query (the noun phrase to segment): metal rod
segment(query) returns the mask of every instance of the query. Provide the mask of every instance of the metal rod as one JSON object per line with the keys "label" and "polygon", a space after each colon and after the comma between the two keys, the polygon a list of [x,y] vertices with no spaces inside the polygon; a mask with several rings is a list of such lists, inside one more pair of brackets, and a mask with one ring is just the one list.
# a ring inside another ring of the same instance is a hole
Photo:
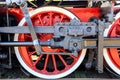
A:
{"label": "metal rod", "polygon": [[9,16],[8,9],[8,5],[6,5],[6,11],[7,23],[7,27],[11,26],[9,24]]}
{"label": "metal rod", "polygon": [[[12,68],[12,62],[11,55],[12,57],[11,52],[11,47],[8,47],[9,60],[9,68]],[[9,27],[10,26],[9,21],[9,14],[8,9],[8,5],[6,5],[6,11],[7,23],[7,27]],[[10,41],[10,34],[6,35],[8,36],[8,41]]]}
{"label": "metal rod", "polygon": [[24,15],[25,19],[27,24],[32,38],[34,45],[36,51],[39,56],[41,54],[39,53],[43,50],[41,50],[41,46],[39,45],[39,41],[36,34],[35,30],[30,17],[27,7],[27,3],[25,2],[24,4],[20,4],[22,5],[20,6]]}
{"label": "metal rod", "polygon": [[[120,48],[120,38],[104,38],[103,45],[104,48]],[[84,48],[97,48],[97,44],[95,43],[97,43],[97,39],[85,39],[83,40],[84,44],[83,42],[84,46]]]}
{"label": "metal rod", "polygon": [[[30,33],[28,26],[10,26],[8,27],[0,27],[0,33]],[[43,26],[45,27],[41,26],[34,26],[35,32],[38,33],[54,33],[54,27],[52,26]]]}
{"label": "metal rod", "polygon": [[49,54],[62,55],[75,55],[72,53],[68,53],[56,52],[41,52],[41,54]]}
{"label": "metal rod", "polygon": [[[0,42],[0,46],[30,46],[34,45],[33,42]],[[47,46],[50,45],[50,42],[40,42],[39,44],[43,46]]]}
{"label": "metal rod", "polygon": [[[120,48],[120,38],[104,38],[104,43],[103,41],[104,46],[103,44],[104,48]],[[11,42],[0,42],[0,46],[32,46],[33,44],[33,42],[22,42],[18,41],[15,41]],[[83,39],[83,42],[84,48],[89,48],[89,49],[93,48],[97,48],[97,44],[95,43],[97,43],[97,39]],[[51,45],[51,41],[41,41],[38,43],[42,46],[50,46]],[[59,42],[55,42],[58,43],[59,45]]]}
{"label": "metal rod", "polygon": [[97,54],[98,66],[97,64],[98,68],[98,71],[99,73],[103,73],[103,53],[104,43],[103,45],[104,41],[104,36],[103,35],[104,29],[104,25],[100,20],[99,22],[98,31],[99,29],[98,34],[98,42],[97,40],[98,48],[98,56]]}

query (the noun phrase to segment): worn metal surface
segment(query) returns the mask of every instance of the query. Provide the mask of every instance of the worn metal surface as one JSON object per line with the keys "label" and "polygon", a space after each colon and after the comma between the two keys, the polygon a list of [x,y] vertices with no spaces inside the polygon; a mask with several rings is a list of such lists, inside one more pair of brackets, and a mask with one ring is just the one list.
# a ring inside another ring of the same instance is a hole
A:
{"label": "worn metal surface", "polygon": [[[0,32],[5,33],[17,33],[15,34],[20,33],[30,33],[29,28],[28,30],[28,26],[17,26],[11,27],[13,26],[9,27],[0,27]],[[54,33],[54,27],[48,26],[41,27],[37,26],[34,27],[36,33]]]}
{"label": "worn metal surface", "polygon": [[97,68],[98,66],[98,71],[99,73],[103,73],[103,52],[104,44],[103,46],[104,40],[104,35],[103,37],[104,29],[105,26],[103,22],[99,21],[98,32],[98,45],[97,43],[98,47],[98,52],[97,59],[98,63]]}
{"label": "worn metal surface", "polygon": [[[118,42],[120,42],[120,38],[104,38],[104,40],[103,44],[104,48],[117,48],[118,47],[119,48],[120,47],[120,43]],[[96,46],[98,45],[96,44],[97,42],[96,43],[97,39],[84,39],[84,44],[85,48],[90,48],[91,45],[91,48],[98,48]]]}
{"label": "worn metal surface", "polygon": [[39,42],[37,36],[35,32],[35,30],[30,17],[27,7],[27,3],[23,4],[21,4],[21,8],[23,13],[24,13],[24,16],[28,26],[28,28],[30,32],[33,42],[35,49],[38,55],[40,55],[41,51],[41,45],[40,47]]}

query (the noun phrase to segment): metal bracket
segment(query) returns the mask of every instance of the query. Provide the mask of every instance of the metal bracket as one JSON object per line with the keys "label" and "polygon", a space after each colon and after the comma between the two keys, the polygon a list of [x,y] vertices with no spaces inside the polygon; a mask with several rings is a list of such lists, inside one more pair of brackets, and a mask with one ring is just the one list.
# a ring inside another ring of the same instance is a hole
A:
{"label": "metal bracket", "polygon": [[39,45],[39,41],[35,32],[35,30],[33,26],[32,22],[30,18],[30,16],[28,12],[27,5],[26,1],[24,4],[23,2],[20,6],[22,10],[22,11],[24,14],[24,16],[26,20],[30,33],[32,37],[33,43],[37,53],[37,55],[40,55],[41,51],[41,46]]}
{"label": "metal bracket", "polygon": [[85,65],[85,66],[87,69],[91,69],[93,63],[95,52],[96,54],[95,49],[90,49],[89,52],[88,56],[88,60]]}
{"label": "metal bracket", "polygon": [[99,20],[98,33],[98,59],[97,57],[98,61],[98,71],[99,73],[103,73],[103,54],[104,42],[104,38],[103,34],[105,27],[104,23]]}

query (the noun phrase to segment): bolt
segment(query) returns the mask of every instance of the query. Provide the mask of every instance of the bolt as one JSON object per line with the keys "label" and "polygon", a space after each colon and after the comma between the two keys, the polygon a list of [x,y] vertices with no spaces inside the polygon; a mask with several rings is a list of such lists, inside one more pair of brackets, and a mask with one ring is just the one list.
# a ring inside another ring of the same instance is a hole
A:
{"label": "bolt", "polygon": [[74,43],[73,46],[76,47],[77,47],[77,43]]}
{"label": "bolt", "polygon": [[59,30],[59,32],[64,32],[64,28],[62,27],[60,27]]}
{"label": "bolt", "polygon": [[87,27],[87,32],[91,32],[92,28],[91,27]]}

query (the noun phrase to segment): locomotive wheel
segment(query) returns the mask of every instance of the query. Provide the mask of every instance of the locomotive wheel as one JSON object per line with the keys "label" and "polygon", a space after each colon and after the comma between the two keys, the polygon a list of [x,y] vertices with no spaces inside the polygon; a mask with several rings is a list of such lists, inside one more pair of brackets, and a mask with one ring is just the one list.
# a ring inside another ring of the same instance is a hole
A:
{"label": "locomotive wheel", "polygon": [[[110,48],[108,49],[104,49],[104,54],[103,54],[105,59],[107,63],[113,71],[117,73],[119,76],[120,74],[120,48]],[[112,23],[114,24],[110,25],[111,26],[107,29],[106,30],[104,34],[104,37],[119,37],[120,39],[120,17],[119,19],[120,15],[120,14],[117,14],[115,17],[116,21]]]}
{"label": "locomotive wheel", "polygon": [[[32,46],[27,46],[25,47],[15,47],[15,52],[18,59],[21,64],[27,71],[36,76],[41,78],[48,79],[55,79],[63,77],[68,75],[77,69],[83,60],[85,56],[86,52],[86,49],[84,49],[79,52],[77,57],[76,57],[72,55],[62,55],[46,54],[42,54],[38,56],[36,53],[35,48]],[[30,16],[34,26],[50,26],[54,25],[55,22],[69,22],[70,20],[75,18],[78,19],[75,15],[70,12],[69,11],[62,8],[49,6],[50,7],[42,7],[30,12]],[[17,41],[32,41],[30,34],[15,34],[14,40]],[[53,49],[49,46],[42,46],[42,51],[47,52],[68,52],[62,48],[57,48]],[[49,41],[53,36],[53,34],[37,34],[39,40],[44,41]],[[24,17],[19,24],[19,26],[27,25]]]}

